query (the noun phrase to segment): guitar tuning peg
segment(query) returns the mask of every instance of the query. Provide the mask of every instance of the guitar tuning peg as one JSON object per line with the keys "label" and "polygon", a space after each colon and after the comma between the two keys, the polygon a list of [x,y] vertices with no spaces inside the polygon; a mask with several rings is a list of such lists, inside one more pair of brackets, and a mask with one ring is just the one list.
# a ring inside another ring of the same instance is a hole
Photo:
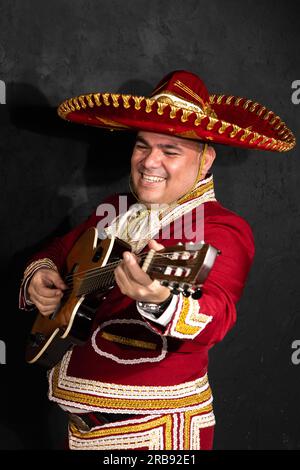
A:
{"label": "guitar tuning peg", "polygon": [[163,280],[161,281],[160,282],[160,283],[162,286],[169,287],[169,282],[167,280]]}
{"label": "guitar tuning peg", "polygon": [[182,286],[182,292],[185,297],[189,297],[193,291],[191,285],[187,283],[184,283]]}
{"label": "guitar tuning peg", "polygon": [[172,288],[174,289],[171,289],[172,294],[177,295],[181,294],[180,293],[180,290],[176,288]]}
{"label": "guitar tuning peg", "polygon": [[188,297],[192,294],[191,293],[188,289],[184,289],[183,292],[182,292],[185,297]]}
{"label": "guitar tuning peg", "polygon": [[196,288],[196,289],[192,294],[192,298],[196,300],[200,299],[202,295],[202,290],[200,288]]}
{"label": "guitar tuning peg", "polygon": [[174,283],[173,281],[172,286],[171,292],[176,295],[179,295],[180,294],[180,290],[181,290],[179,286],[179,283],[175,282]]}

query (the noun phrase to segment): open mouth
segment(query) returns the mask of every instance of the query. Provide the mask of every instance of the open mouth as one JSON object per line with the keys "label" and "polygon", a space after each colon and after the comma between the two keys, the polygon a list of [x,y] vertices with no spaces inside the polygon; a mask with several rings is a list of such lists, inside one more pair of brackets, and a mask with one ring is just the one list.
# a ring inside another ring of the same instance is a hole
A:
{"label": "open mouth", "polygon": [[142,180],[149,183],[157,183],[162,182],[166,180],[166,178],[157,176],[148,175],[144,173],[141,172]]}

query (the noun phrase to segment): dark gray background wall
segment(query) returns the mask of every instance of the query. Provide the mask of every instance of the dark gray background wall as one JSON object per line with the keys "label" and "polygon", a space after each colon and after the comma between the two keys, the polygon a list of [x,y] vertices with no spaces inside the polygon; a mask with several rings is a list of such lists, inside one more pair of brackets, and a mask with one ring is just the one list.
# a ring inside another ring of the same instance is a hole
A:
{"label": "dark gray background wall", "polygon": [[[183,68],[199,74],[212,92],[244,96],[261,102],[281,116],[298,136],[300,107],[292,102],[292,82],[300,78],[298,1],[183,0],[53,0],[49,2],[12,0],[5,2],[0,2],[0,79],[6,83],[6,104],[0,104],[1,269],[2,275],[0,338],[6,344],[6,364],[0,364],[0,449],[44,449],[60,447],[65,429],[65,416],[46,400],[47,385],[44,370],[24,364],[25,341],[34,316],[17,311],[18,288],[25,260],[47,237],[63,233],[90,213],[106,194],[127,187],[131,137],[63,123],[56,115],[56,106],[67,97],[90,91],[118,91],[146,93],[170,70]],[[239,305],[237,326],[210,353],[210,380],[214,392],[217,421],[215,449],[300,449],[299,401],[300,366],[292,363],[292,342],[300,338],[299,237],[299,148],[285,154],[235,149],[217,146],[218,157],[214,169],[217,197],[223,204],[249,220],[255,234],[257,253],[244,295]]]}

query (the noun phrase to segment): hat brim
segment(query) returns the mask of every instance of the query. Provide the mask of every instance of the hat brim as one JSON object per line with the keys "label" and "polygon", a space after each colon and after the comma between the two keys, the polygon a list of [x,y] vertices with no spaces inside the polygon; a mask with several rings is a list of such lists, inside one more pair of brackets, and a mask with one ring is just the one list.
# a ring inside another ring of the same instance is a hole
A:
{"label": "hat brim", "polygon": [[66,120],[92,126],[121,130],[142,130],[173,135],[180,137],[218,143],[232,146],[283,152],[290,150],[295,146],[296,140],[293,134],[279,116],[260,104],[249,99],[223,95],[210,95],[210,115],[175,106],[152,98],[131,95],[107,93],[91,93],[65,100],[58,108],[58,113],[60,117]]}

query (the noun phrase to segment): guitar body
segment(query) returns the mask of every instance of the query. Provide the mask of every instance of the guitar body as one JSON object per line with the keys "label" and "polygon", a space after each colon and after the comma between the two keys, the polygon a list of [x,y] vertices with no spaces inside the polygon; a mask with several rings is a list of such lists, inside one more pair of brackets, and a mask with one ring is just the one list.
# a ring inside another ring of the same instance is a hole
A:
{"label": "guitar body", "polygon": [[50,316],[44,316],[39,313],[33,325],[26,349],[26,361],[30,363],[38,363],[48,367],[55,365],[69,348],[75,344],[83,344],[88,340],[95,315],[101,300],[108,288],[98,290],[96,294],[82,295],[83,285],[85,281],[84,272],[105,266],[109,262],[121,259],[123,251],[130,250],[129,245],[122,241],[114,238],[110,239],[98,240],[98,232],[94,227],[84,233],[77,241],[70,252],[67,259],[67,278],[72,275],[72,286],[64,296],[60,305],[56,312]]}

